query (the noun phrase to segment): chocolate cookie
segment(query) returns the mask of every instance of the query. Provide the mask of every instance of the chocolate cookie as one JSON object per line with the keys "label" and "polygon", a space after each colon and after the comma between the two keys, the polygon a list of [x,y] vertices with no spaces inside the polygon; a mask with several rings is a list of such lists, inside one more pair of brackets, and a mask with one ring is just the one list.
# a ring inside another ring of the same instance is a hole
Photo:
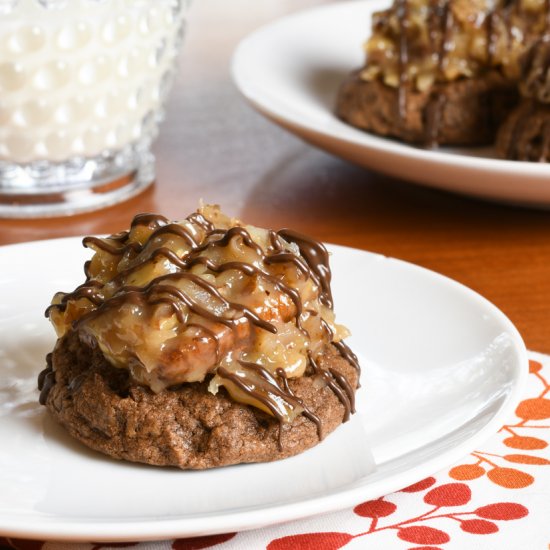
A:
{"label": "chocolate cookie", "polygon": [[505,159],[538,162],[550,162],[550,33],[534,43],[521,60],[522,71],[519,89],[523,99],[504,122],[497,135],[496,148],[498,156]]}
{"label": "chocolate cookie", "polygon": [[369,81],[361,79],[361,71],[356,71],[344,82],[338,94],[336,112],[341,119],[358,128],[384,136],[394,137],[409,143],[459,145],[481,145],[493,142],[499,122],[510,112],[517,100],[517,88],[495,71],[482,77],[452,81],[423,92],[410,88],[400,91],[377,80]]}
{"label": "chocolate cookie", "polygon": [[335,322],[328,252],[322,244],[289,229],[269,230],[247,225],[223,215],[217,206],[204,206],[181,222],[171,222],[162,216],[144,213],[135,217],[129,229],[105,238],[87,236],[82,243],[96,252],[84,267],[86,280],[71,292],[57,292],[46,312],[59,335],[47,369],[40,375],[41,403],[46,405],[56,420],[81,442],[112,457],[145,463],[199,469],[241,463],[269,461],[294,455],[316,444],[354,412],[354,397],[360,371],[357,359],[344,342],[350,331]]}
{"label": "chocolate cookie", "polygon": [[174,466],[185,469],[202,469],[241,463],[271,461],[295,455],[315,445],[346,419],[353,408],[354,389],[358,382],[358,371],[343,358],[335,348],[327,347],[318,360],[320,370],[333,373],[332,382],[328,382],[322,375],[310,368],[304,377],[287,380],[291,392],[302,401],[311,415],[299,415],[291,424],[282,423],[257,408],[234,401],[222,388],[215,396],[208,391],[208,382],[184,384],[155,393],[148,388],[132,381],[127,371],[110,365],[97,347],[93,349],[81,341],[76,332],[68,332],[58,343],[51,358],[52,366],[41,376],[42,400],[56,420],[74,437],[89,447],[119,459],[164,466]]}
{"label": "chocolate cookie", "polygon": [[[349,124],[379,135],[394,137],[406,142],[432,146],[441,144],[473,146],[493,143],[500,126],[516,106],[521,95],[544,103],[550,100],[549,54],[550,50],[550,1],[529,5],[517,0],[497,0],[493,2],[452,0],[394,0],[389,8],[372,14],[371,33],[364,46],[366,56],[363,67],[352,74],[342,85],[337,102],[337,114]],[[545,109],[541,108],[537,119],[523,104],[516,112],[518,116],[525,114],[537,128],[529,128],[513,114],[502,129],[497,146],[502,156],[515,160],[547,160],[547,129],[540,130],[540,119],[545,117]],[[510,137],[519,137],[522,145],[506,142]],[[526,54],[529,67],[527,73],[524,66]],[[525,125],[525,136],[520,130]]]}
{"label": "chocolate cookie", "polygon": [[496,149],[498,156],[505,159],[538,162],[550,162],[550,104],[541,103],[531,99],[524,99],[520,104],[510,115],[502,125],[498,133],[496,143]]}

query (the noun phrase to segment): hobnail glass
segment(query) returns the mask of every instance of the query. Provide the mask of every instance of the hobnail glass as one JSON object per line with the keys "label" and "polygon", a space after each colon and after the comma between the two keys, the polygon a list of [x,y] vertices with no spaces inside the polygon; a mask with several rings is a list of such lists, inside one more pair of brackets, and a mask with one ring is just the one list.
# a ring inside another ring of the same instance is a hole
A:
{"label": "hobnail glass", "polygon": [[68,215],[101,208],[131,198],[154,181],[154,158],[150,149],[163,116],[163,105],[171,85],[176,58],[185,30],[188,0],[0,0],[0,217],[34,217]]}

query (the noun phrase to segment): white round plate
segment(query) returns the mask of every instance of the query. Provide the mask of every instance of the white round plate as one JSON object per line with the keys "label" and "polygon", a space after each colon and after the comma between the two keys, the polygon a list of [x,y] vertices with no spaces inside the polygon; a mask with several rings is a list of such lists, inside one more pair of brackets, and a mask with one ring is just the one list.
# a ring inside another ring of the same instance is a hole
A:
{"label": "white round plate", "polygon": [[316,146],[365,167],[424,185],[485,198],[528,205],[550,206],[550,165],[496,159],[492,148],[444,148],[429,150],[366,133],[340,121],[334,112],[337,90],[345,77],[364,63],[363,45],[370,31],[372,13],[390,6],[390,0],[360,0],[351,2],[342,2],[288,16],[259,29],[241,42],[233,56],[232,73],[237,86],[254,107],[272,120]]}
{"label": "white round plate", "polygon": [[236,466],[206,471],[180,471],[116,461],[89,450],[67,436],[37,402],[36,377],[44,365],[44,357],[54,343],[53,330],[42,313],[56,290],[71,290],[84,279],[81,266],[89,254],[75,238],[0,247],[0,502],[0,534],[29,538],[116,541],[158,539],[238,531],[351,506],[402,488],[457,461],[498,430],[519,399],[521,384],[528,370],[525,346],[515,327],[496,307],[466,287],[437,274],[411,264],[358,250],[331,246],[337,319],[351,329],[350,345],[359,356],[363,367],[362,388],[358,391],[356,415],[315,448],[296,457],[272,463]]}

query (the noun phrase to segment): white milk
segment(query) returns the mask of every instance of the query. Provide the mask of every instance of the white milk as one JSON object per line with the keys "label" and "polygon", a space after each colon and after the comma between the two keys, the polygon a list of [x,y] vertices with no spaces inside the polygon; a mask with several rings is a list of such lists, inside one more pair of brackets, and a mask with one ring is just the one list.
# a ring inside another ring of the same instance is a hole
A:
{"label": "white milk", "polygon": [[184,0],[0,0],[0,162],[20,164],[41,164],[68,162],[72,159],[84,160],[100,155],[104,157],[138,144],[147,149],[155,135],[161,107],[171,79],[173,62],[183,30]]}

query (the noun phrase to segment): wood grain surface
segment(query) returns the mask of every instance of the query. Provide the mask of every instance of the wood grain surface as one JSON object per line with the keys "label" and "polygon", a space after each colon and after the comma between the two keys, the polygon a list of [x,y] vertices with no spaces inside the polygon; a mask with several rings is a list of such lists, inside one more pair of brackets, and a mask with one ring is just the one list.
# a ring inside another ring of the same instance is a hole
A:
{"label": "wood grain surface", "polygon": [[0,220],[0,244],[73,235],[113,232],[123,229],[137,212],[157,212],[179,220],[195,209],[200,199],[221,204],[224,210],[251,223],[275,228],[289,226],[325,241],[361,248],[410,261],[450,276],[486,296],[514,321],[530,349],[550,353],[550,213],[488,203],[415,186],[361,169],[315,149],[268,122],[246,104],[231,82],[229,68],[231,53],[240,39],[258,26],[290,12],[320,4],[320,0],[232,0],[199,0],[192,5],[187,38],[179,64],[178,75],[167,109],[167,116],[155,147],[157,159],[157,180],[154,186],[129,202],[94,213],[62,219],[34,220]]}

